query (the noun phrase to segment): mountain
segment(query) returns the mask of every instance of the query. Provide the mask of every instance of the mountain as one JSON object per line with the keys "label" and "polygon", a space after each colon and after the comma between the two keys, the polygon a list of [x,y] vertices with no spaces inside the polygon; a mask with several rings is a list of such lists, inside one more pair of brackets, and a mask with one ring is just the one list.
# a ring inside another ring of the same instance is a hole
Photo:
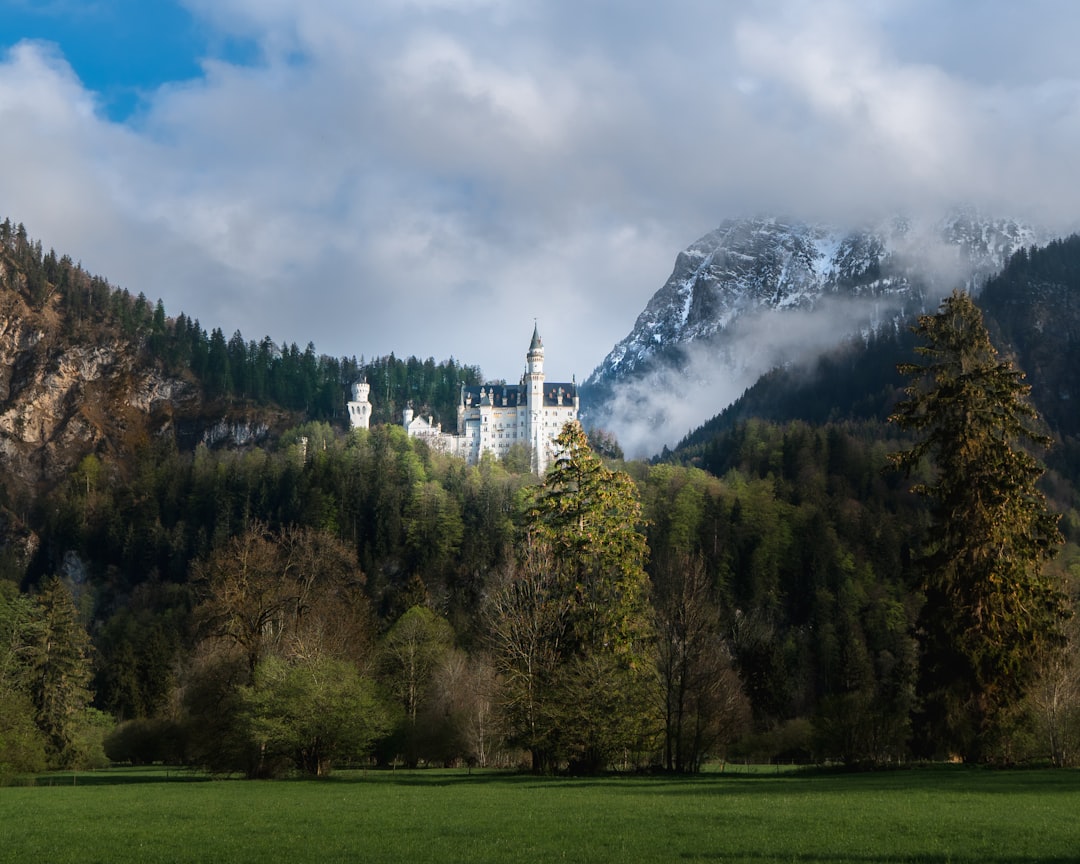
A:
{"label": "mountain", "polygon": [[0,221],[0,487],[10,497],[28,496],[57,482],[86,455],[125,457],[150,441],[165,441],[187,452],[198,445],[247,447],[274,439],[274,434],[306,420],[347,425],[345,403],[349,386],[360,378],[379,383],[375,422],[395,422],[407,402],[437,417],[454,417],[461,386],[479,383],[480,369],[455,362],[381,357],[360,365],[355,358],[336,358],[316,354],[314,346],[277,345],[268,337],[247,343],[238,331],[228,340],[218,327],[209,333],[185,314],[168,317],[161,302],[152,305],[143,294],[134,296],[83,270],[67,255],[60,257],[29,238],[24,225]]}
{"label": "mountain", "polygon": [[[1044,458],[1051,469],[1051,493],[1060,511],[1071,514],[1062,522],[1068,536],[1080,538],[1080,430],[1076,371],[1080,366],[1080,237],[1076,235],[1041,246],[1021,249],[1010,258],[1001,272],[988,279],[976,298],[996,349],[1024,372],[1031,387],[1030,397],[1055,443]],[[692,463],[721,475],[731,468],[727,455],[744,424],[757,421],[779,424],[800,422],[817,426],[828,423],[855,424],[877,439],[895,436],[899,431],[883,424],[906,382],[896,371],[896,363],[916,360],[916,338],[906,326],[848,340],[808,361],[768,371],[731,404],[683,438],[670,455],[677,461]]]}
{"label": "mountain", "polygon": [[43,251],[40,241],[29,240],[24,225],[0,222],[0,512],[0,528],[23,521],[12,514],[28,514],[41,494],[63,480],[88,455],[122,464],[154,440],[189,449],[201,443],[213,446],[243,446],[267,440],[273,431],[294,426],[303,415],[284,405],[239,398],[212,385],[213,378],[228,367],[228,352],[236,346],[217,330],[210,336],[184,314],[168,319],[159,301],[156,308],[141,294],[134,296],[83,270],[69,257]]}
{"label": "mountain", "polygon": [[1014,252],[1044,240],[1039,230],[1014,220],[986,218],[971,210],[959,210],[931,226],[899,217],[871,228],[851,230],[773,218],[729,220],[681,252],[665,285],[651,298],[629,335],[616,345],[582,387],[587,424],[611,429],[631,453],[653,452],[729,404],[768,370],[818,355],[852,335],[870,336],[928,308],[957,285],[976,286],[1002,267]]}
{"label": "mountain", "polygon": [[1048,425],[1065,445],[1080,448],[1080,390],[1076,374],[1080,367],[1080,236],[1073,235],[1041,247],[1014,255],[1002,272],[987,282],[977,300],[987,318],[988,327],[999,348],[1012,355],[1031,383],[1033,399]]}
{"label": "mountain", "polygon": [[[273,449],[303,424],[324,430],[348,428],[346,401],[350,385],[361,378],[378,385],[375,423],[394,423],[408,402],[437,417],[454,416],[461,386],[479,383],[480,369],[455,362],[377,357],[365,362],[316,354],[314,345],[276,344],[268,337],[248,343],[238,331],[229,339],[216,327],[209,332],[187,315],[167,316],[163,305],[115,287],[29,237],[24,225],[0,220],[0,580],[68,570],[69,552],[77,547],[84,562],[96,556],[90,549],[108,545],[88,527],[86,513],[73,515],[55,502],[80,489],[89,500],[97,479],[121,496],[156,472],[205,461],[204,447],[227,456]],[[130,518],[102,529],[132,555],[143,546],[121,539],[135,535]],[[191,544],[189,550],[217,535],[213,523]],[[142,529],[140,544],[156,544],[154,525]],[[184,569],[186,558],[160,569]]]}

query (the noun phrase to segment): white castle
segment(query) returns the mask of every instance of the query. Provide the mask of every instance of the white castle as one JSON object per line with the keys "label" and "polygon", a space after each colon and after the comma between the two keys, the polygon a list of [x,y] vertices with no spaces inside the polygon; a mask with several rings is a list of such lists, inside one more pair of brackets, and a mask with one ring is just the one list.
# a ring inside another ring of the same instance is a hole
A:
{"label": "white castle", "polygon": [[[457,434],[443,432],[440,424],[433,424],[433,418],[415,417],[411,404],[403,412],[403,423],[410,437],[422,438],[433,448],[464,458],[469,464],[476,464],[485,451],[502,458],[515,443],[527,446],[531,454],[533,470],[540,475],[545,472],[554,455],[554,441],[566,423],[578,419],[579,399],[576,383],[546,383],[543,369],[544,349],[538,330],[535,326],[527,356],[527,367],[519,385],[493,384],[462,386],[460,402],[457,411]],[[347,404],[352,428],[368,428],[371,416],[370,389],[366,381],[353,384],[353,400]]]}

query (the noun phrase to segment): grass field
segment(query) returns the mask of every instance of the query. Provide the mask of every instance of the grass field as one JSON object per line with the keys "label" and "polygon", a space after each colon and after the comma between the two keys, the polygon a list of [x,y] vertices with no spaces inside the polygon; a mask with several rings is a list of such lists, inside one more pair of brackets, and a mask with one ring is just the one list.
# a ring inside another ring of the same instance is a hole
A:
{"label": "grass field", "polygon": [[787,773],[723,773],[690,778],[638,777],[571,779],[457,771],[339,773],[329,779],[264,782],[213,780],[173,770],[118,770],[43,778],[34,787],[0,788],[0,861],[91,862],[586,862],[972,862],[1057,862],[1080,862],[1080,772],[990,771],[958,766],[861,774]]}

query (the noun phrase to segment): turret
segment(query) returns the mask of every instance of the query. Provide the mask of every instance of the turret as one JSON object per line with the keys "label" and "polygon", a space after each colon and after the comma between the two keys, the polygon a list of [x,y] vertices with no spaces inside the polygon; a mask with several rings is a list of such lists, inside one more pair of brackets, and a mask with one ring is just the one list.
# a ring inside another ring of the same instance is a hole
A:
{"label": "turret", "polygon": [[348,403],[348,409],[351,427],[358,429],[369,429],[372,407],[369,400],[370,386],[365,380],[360,380],[351,385],[353,400]]}
{"label": "turret", "polygon": [[538,325],[534,325],[534,331],[527,355],[527,370],[525,378],[528,386],[526,397],[527,405],[526,438],[533,454],[533,470],[541,475],[547,466],[544,454],[542,433],[543,423],[543,396],[544,376],[543,367],[544,351],[542,341],[538,332]]}
{"label": "turret", "polygon": [[543,369],[544,351],[542,341],[538,332],[538,325],[534,324],[534,331],[527,356],[527,366],[529,375],[537,374],[543,376]]}

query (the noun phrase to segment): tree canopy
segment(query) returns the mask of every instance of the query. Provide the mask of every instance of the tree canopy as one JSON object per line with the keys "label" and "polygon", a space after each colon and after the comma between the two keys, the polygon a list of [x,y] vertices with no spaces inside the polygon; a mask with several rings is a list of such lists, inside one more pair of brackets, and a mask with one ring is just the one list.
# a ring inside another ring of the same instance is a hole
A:
{"label": "tree canopy", "polygon": [[1060,644],[1065,597],[1044,576],[1043,566],[1061,544],[1056,519],[1036,485],[1044,469],[1024,445],[1047,446],[1050,440],[1036,429],[1037,414],[1026,398],[1029,390],[1022,373],[997,355],[976,305],[968,294],[956,291],[943,302],[938,314],[921,317],[915,330],[924,342],[917,350],[925,362],[902,364],[900,370],[912,380],[892,420],[917,434],[916,444],[892,456],[894,464],[911,474],[928,458],[932,476],[914,487],[931,502],[932,528],[922,561],[927,597],[923,622],[929,637],[925,647],[924,682],[931,711],[937,711],[939,742],[949,741],[968,758],[985,758],[989,744],[988,736],[1031,684],[1041,656]]}
{"label": "tree canopy", "polygon": [[[625,473],[607,468],[591,449],[579,423],[568,423],[555,441],[555,458],[525,515],[521,584],[507,586],[500,598],[501,612],[518,624],[496,628],[508,678],[531,689],[513,688],[510,705],[530,713],[516,723],[529,731],[534,770],[545,770],[565,758],[575,770],[596,771],[610,764],[617,754],[646,750],[657,730],[652,670],[654,648],[648,578],[645,569],[647,546],[641,527],[641,507],[633,481]],[[540,692],[545,696],[541,713],[534,697]]]}

